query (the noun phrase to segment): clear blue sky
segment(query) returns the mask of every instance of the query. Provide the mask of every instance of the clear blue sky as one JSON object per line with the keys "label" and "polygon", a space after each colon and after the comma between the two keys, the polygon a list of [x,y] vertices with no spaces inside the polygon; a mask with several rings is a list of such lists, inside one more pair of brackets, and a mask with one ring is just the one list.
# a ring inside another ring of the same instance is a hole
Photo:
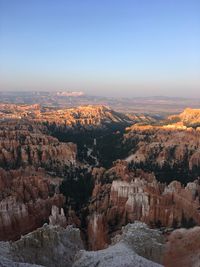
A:
{"label": "clear blue sky", "polygon": [[200,97],[200,0],[78,0],[0,0],[0,90],[82,90],[93,95],[114,95],[135,96],[154,95],[185,96]]}

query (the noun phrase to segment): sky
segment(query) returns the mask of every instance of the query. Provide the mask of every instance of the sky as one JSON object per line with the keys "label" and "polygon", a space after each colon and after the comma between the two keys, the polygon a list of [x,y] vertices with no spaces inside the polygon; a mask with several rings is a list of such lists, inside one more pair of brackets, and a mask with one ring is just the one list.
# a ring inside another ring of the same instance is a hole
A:
{"label": "sky", "polygon": [[52,0],[0,0],[0,91],[27,90],[31,91],[72,90],[83,91],[88,94],[111,96],[153,96],[157,95],[191,97],[200,97],[200,0],[194,0]]}

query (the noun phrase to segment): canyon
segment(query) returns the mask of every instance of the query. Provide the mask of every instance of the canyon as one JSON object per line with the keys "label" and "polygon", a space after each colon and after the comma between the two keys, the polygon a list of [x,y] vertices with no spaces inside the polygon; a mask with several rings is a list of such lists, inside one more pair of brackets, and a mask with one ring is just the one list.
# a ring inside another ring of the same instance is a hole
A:
{"label": "canyon", "polygon": [[[184,266],[195,266],[198,256],[194,257],[193,251],[189,249],[186,241],[191,235],[191,245],[197,255],[199,238],[194,233],[199,231],[200,217],[200,134],[198,126],[200,122],[200,110],[187,109],[180,114],[171,115],[165,118],[156,118],[149,115],[127,114],[117,112],[106,106],[100,105],[94,106],[90,105],[71,108],[44,107],[38,104],[24,105],[1,103],[0,109],[0,240],[18,242],[13,244],[22,244],[21,236],[28,234],[48,223],[45,229],[50,236],[55,234],[53,227],[68,227],[72,225],[80,230],[80,235],[82,244],[80,249],[84,247],[90,251],[77,252],[77,263],[69,263],[65,266],[94,266],[99,262],[100,266],[113,263],[109,266],[117,266],[112,258],[113,252],[120,258],[120,250],[126,255],[133,253],[133,259],[127,258],[127,266],[132,266],[129,261],[135,261],[135,267],[142,260],[144,266],[152,266],[147,262],[139,258],[140,256],[168,267],[172,267],[180,263]],[[141,239],[145,241],[149,237],[152,244],[151,231],[158,231],[163,244],[163,252],[154,252],[163,255],[162,260],[142,253],[134,245],[134,249],[130,247],[135,235],[141,231],[148,232],[147,237],[142,235]],[[25,258],[25,251],[28,256],[31,248],[26,248],[22,258],[8,257],[6,261],[23,262],[48,266],[53,266],[53,258],[50,263],[31,260]],[[185,262],[180,258],[189,250]],[[186,245],[177,250],[180,240]],[[130,237],[128,243],[121,242],[120,236],[125,240]],[[95,250],[100,250],[101,254],[95,254]],[[154,266],[160,266],[155,263],[150,263]],[[179,229],[183,227],[190,230]],[[127,238],[125,231],[129,233]],[[66,258],[65,263],[70,260]]]}

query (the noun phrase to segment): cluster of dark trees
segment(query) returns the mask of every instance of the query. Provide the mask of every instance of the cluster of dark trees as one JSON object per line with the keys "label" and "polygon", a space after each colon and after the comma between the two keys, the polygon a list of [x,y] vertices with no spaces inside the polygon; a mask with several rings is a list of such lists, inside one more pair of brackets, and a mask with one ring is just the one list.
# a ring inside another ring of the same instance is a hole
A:
{"label": "cluster of dark trees", "polygon": [[67,166],[66,168],[64,178],[61,185],[60,186],[60,191],[66,198],[66,203],[68,207],[70,206],[75,210],[80,210],[88,201],[92,193],[93,187],[94,187],[94,183],[91,172],[86,168],[76,167],[72,169],[69,170]]}
{"label": "cluster of dark trees", "polygon": [[147,172],[154,172],[155,175],[157,180],[163,183],[167,183],[168,184],[173,181],[175,180],[179,181],[183,184],[186,185],[187,183],[192,181],[196,179],[200,176],[200,167],[196,167],[196,166],[191,169],[189,168],[189,164],[187,159],[185,157],[185,159],[177,163],[171,164],[169,162],[165,161],[163,165],[161,166],[150,160],[143,162],[138,163],[132,162],[129,163],[129,169],[132,170],[141,169]]}
{"label": "cluster of dark trees", "polygon": [[[112,167],[112,162],[120,158],[126,157],[127,154],[130,149],[131,144],[123,144],[123,136],[125,129],[127,125],[121,124],[112,124],[108,126],[101,128],[91,128],[87,129],[82,127],[75,126],[77,127],[73,129],[58,127],[54,124],[50,124],[46,123],[45,125],[48,129],[49,133],[60,141],[63,142],[72,142],[77,144],[78,152],[78,160],[86,162],[90,165],[95,165],[97,162],[93,159],[96,157],[100,166],[107,168]],[[92,152],[89,157],[87,154],[88,148],[92,148]]]}

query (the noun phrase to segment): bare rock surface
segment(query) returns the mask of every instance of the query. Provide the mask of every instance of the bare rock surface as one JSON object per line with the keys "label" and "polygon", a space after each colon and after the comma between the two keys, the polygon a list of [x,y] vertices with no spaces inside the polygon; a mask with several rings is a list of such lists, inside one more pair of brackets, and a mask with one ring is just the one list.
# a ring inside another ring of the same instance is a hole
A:
{"label": "bare rock surface", "polygon": [[95,266],[102,267],[108,266],[111,267],[158,267],[163,265],[158,264],[139,256],[132,250],[124,244],[120,243],[103,250],[97,251],[87,252],[89,251],[81,251],[78,257],[78,260],[74,263],[73,267],[97,267]]}
{"label": "bare rock surface", "polygon": [[179,266],[184,267],[199,267],[200,265],[200,227],[198,226],[190,229],[179,229],[172,232],[169,237],[166,245],[166,249],[164,257],[164,265],[167,267],[175,267]]}
{"label": "bare rock surface", "polygon": [[74,262],[73,267],[94,267],[96,266],[103,267],[107,266],[112,267],[152,267],[161,266],[161,265],[150,260],[161,262],[162,260],[164,245],[163,246],[164,241],[159,231],[149,229],[146,224],[138,222],[133,224],[128,224],[122,231],[122,235],[116,236],[113,241],[112,245],[105,249],[97,251],[81,251],[77,254],[75,264]]}
{"label": "bare rock surface", "polygon": [[150,260],[153,260],[159,262],[162,260],[163,250],[164,247],[162,238],[159,231],[151,230],[143,223],[138,222],[134,224],[130,224],[123,228],[121,236],[116,236],[115,240],[113,240],[113,244],[106,249],[97,251],[87,251],[83,250],[83,243],[80,237],[80,231],[76,228],[69,226],[66,229],[59,226],[46,225],[23,237],[19,240],[14,242],[0,242],[0,266],[11,267],[20,266],[28,267],[41,265],[39,266],[53,267],[57,266],[62,267],[91,267],[96,266],[123,267],[157,267],[161,265]]}
{"label": "bare rock surface", "polygon": [[[80,231],[76,228],[69,226],[65,229],[59,226],[54,226],[44,225],[43,227],[36,230],[24,236],[20,240],[13,242],[0,242],[0,255],[8,260],[6,261],[20,262],[34,264],[51,267],[59,266],[60,267],[65,267],[72,266],[72,262],[74,261],[75,254],[81,249],[83,249],[83,245],[82,241],[80,237]],[[12,266],[18,266],[17,264]]]}
{"label": "bare rock surface", "polygon": [[160,263],[163,261],[164,245],[165,240],[164,239],[163,235],[161,235],[160,231],[154,229],[150,229],[145,223],[140,222],[136,222],[132,224],[127,224],[126,226],[122,228],[122,234],[118,235],[113,238],[112,243],[114,244],[119,243],[117,242],[123,243],[129,247],[133,250],[139,255],[150,260]]}
{"label": "bare rock surface", "polygon": [[34,264],[24,263],[15,262],[6,258],[5,258],[1,256],[0,257],[0,267],[45,267],[43,266]]}

